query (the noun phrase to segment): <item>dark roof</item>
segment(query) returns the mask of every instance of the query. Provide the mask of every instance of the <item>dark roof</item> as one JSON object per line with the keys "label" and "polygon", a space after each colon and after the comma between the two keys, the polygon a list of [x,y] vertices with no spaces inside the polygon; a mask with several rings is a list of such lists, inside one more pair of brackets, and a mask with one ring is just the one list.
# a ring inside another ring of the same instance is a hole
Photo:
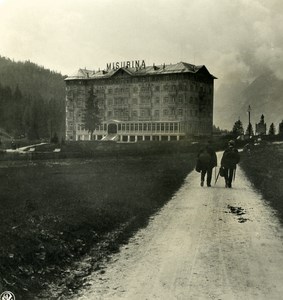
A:
{"label": "dark roof", "polygon": [[190,73],[197,74],[200,70],[205,72],[213,78],[218,79],[211,74],[204,65],[196,66],[188,63],[182,62],[178,62],[180,63],[165,65],[166,64],[160,65],[147,66],[144,68],[131,68],[123,67],[116,69],[111,69],[106,71],[104,70],[95,71],[84,69],[80,69],[75,74],[68,76],[65,80],[93,79],[105,78],[109,78],[121,70],[125,71],[127,73],[131,76],[137,76],[156,75],[163,74],[186,73]]}

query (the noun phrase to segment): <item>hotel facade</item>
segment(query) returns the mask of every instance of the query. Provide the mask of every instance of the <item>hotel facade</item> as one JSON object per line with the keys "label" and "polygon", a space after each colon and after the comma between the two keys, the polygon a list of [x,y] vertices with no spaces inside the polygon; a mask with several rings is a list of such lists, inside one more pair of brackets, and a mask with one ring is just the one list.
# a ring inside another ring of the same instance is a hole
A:
{"label": "hotel facade", "polygon": [[[144,61],[132,61],[128,62],[114,63],[107,64],[106,70],[91,71],[82,68],[74,76],[69,76],[65,79],[66,87],[66,140],[70,141],[87,140],[110,140],[123,142],[175,140],[179,140],[195,136],[208,136],[212,135],[213,115],[213,103],[214,81],[215,77],[210,73],[205,66],[197,66],[182,62],[176,64],[152,66],[146,66]],[[100,122],[92,134],[85,128],[85,118],[87,101],[91,94],[97,102],[99,111],[98,115]]]}

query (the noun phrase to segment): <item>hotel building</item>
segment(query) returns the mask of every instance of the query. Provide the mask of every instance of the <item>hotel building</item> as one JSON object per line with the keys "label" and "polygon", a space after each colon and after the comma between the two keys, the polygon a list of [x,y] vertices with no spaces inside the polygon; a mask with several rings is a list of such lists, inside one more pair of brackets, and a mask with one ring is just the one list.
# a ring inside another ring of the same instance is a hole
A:
{"label": "hotel building", "polygon": [[[144,61],[130,61],[122,63],[114,63],[108,64],[106,70],[93,71],[81,69],[74,75],[66,78],[66,140],[72,141],[83,140],[109,140],[125,142],[175,140],[179,140],[194,136],[208,136],[212,134],[213,116],[213,89],[215,77],[210,73],[205,66],[197,66],[182,62],[176,64],[145,66]],[[92,93],[98,106],[100,123],[91,135],[85,128],[84,121],[87,101]]]}

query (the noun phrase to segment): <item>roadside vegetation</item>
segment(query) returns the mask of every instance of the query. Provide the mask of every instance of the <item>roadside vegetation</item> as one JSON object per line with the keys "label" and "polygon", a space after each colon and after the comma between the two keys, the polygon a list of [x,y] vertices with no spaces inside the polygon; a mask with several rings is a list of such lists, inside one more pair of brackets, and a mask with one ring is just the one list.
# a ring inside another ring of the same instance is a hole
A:
{"label": "roadside vegetation", "polygon": [[264,199],[268,202],[271,207],[275,209],[279,218],[281,223],[283,224],[283,204],[282,200],[283,196],[283,144],[262,143],[261,145],[255,146],[251,148],[250,152],[245,151],[241,155],[241,166],[244,170],[246,174],[251,181],[254,185],[257,190],[263,195]]}
{"label": "roadside vegetation", "polygon": [[[41,289],[49,289],[53,282],[60,283],[62,287],[61,292],[66,294],[77,288],[83,283],[83,277],[92,271],[100,269],[100,261],[108,254],[118,250],[120,244],[125,242],[138,228],[146,225],[149,218],[154,213],[169,200],[182,183],[187,174],[193,169],[195,162],[195,152],[158,155],[113,157],[48,160],[34,160],[1,161],[0,168],[1,183],[0,188],[1,199],[0,206],[0,246],[0,290],[8,290],[13,291],[18,299],[34,299]],[[91,259],[84,268],[76,269],[76,262],[91,252]],[[72,268],[77,272],[71,272]]]}

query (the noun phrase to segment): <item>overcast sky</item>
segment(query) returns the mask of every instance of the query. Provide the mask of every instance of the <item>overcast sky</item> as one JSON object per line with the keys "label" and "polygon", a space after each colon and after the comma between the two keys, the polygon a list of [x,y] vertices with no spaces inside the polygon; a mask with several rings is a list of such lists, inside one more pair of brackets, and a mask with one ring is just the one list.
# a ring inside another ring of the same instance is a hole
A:
{"label": "overcast sky", "polygon": [[174,63],[181,61],[207,66],[208,70],[218,78],[216,86],[223,82],[240,78],[248,81],[259,72],[269,68],[275,70],[278,76],[283,77],[283,15],[283,0],[278,0],[0,0],[0,55],[17,60],[29,60],[50,69],[66,74],[71,74],[81,67],[91,69],[105,68],[108,62],[144,59],[147,65],[153,64]]}

